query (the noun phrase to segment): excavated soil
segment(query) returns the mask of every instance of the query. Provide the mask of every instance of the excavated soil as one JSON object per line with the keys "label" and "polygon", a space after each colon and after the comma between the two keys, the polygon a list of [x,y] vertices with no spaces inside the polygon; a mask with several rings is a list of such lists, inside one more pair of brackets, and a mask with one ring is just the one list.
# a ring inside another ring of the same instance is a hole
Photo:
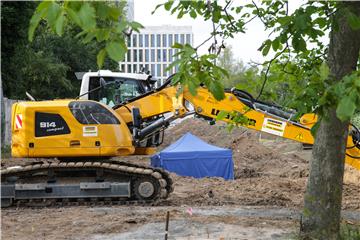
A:
{"label": "excavated soil", "polygon": [[[173,230],[173,236],[184,237],[191,239],[206,238],[211,235],[216,239],[226,236],[237,237],[241,239],[275,239],[282,234],[296,231],[296,221],[287,217],[276,219],[277,213],[271,214],[266,217],[244,217],[224,215],[218,216],[194,215],[190,221],[185,209],[191,208],[195,209],[205,209],[204,211],[229,209],[234,211],[245,206],[249,208],[255,208],[259,212],[267,212],[272,213],[271,209],[287,209],[296,211],[301,210],[308,172],[308,162],[312,151],[302,150],[301,144],[242,128],[235,129],[230,133],[224,124],[209,125],[204,120],[189,118],[168,129],[165,134],[166,138],[160,150],[167,146],[188,132],[199,137],[209,143],[218,146],[232,149],[235,173],[235,181],[226,181],[221,178],[208,178],[198,179],[171,174],[174,181],[175,189],[168,199],[159,202],[157,206],[152,208],[128,207],[112,207],[107,210],[89,207],[54,208],[46,209],[2,209],[2,238],[7,239],[140,239],[154,239],[158,230],[163,228],[163,223],[166,210],[170,210],[175,222],[171,225],[181,224],[181,229]],[[350,212],[359,213],[360,209],[360,172],[346,165],[344,180],[343,203],[343,209]],[[119,159],[149,166],[149,156],[136,156]],[[2,167],[25,164],[24,160],[14,159],[2,159]],[[223,229],[233,229],[233,235],[225,235],[221,232],[215,232],[216,224],[224,224]],[[201,227],[205,235],[197,235]],[[194,226],[192,232],[186,228]],[[235,229],[244,231],[239,233]],[[30,161],[39,161],[34,158]],[[244,233],[244,238],[239,236]]]}
{"label": "excavated soil", "polygon": [[[303,201],[303,195],[305,190],[308,173],[308,164],[311,154],[311,150],[302,150],[302,145],[296,142],[276,137],[244,128],[238,128],[229,132],[224,124],[219,123],[211,127],[205,120],[190,118],[166,130],[166,138],[160,150],[166,147],[186,133],[189,132],[209,143],[218,146],[232,149],[233,153],[235,181],[226,181],[221,178],[209,178],[197,179],[189,177],[182,177],[172,173],[175,185],[175,191],[167,200],[162,202],[161,205],[179,206],[183,205],[200,206],[246,205],[257,206],[278,206],[294,208],[301,208]],[[360,209],[360,172],[350,166],[346,166],[344,181],[343,204],[343,209]],[[141,164],[149,164],[148,157],[129,157],[132,161]]]}

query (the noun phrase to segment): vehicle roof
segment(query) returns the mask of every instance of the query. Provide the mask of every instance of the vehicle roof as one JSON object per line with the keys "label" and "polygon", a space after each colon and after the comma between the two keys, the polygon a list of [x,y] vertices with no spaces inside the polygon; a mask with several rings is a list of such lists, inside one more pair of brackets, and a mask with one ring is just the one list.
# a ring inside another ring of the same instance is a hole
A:
{"label": "vehicle roof", "polygon": [[98,76],[105,77],[121,77],[134,79],[141,80],[147,80],[149,76],[148,74],[142,73],[131,73],[117,72],[113,72],[109,70],[100,70],[96,72],[88,72],[84,74],[83,78],[86,77],[94,77]]}

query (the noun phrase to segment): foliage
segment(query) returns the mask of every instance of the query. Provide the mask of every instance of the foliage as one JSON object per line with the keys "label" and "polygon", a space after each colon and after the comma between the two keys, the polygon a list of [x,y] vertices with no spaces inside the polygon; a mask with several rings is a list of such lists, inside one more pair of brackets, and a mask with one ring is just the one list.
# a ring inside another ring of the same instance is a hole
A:
{"label": "foliage", "polygon": [[196,90],[201,84],[205,85],[217,100],[220,100],[224,98],[224,91],[223,86],[221,83],[221,79],[229,77],[228,73],[222,68],[215,65],[213,61],[217,56],[214,54],[206,54],[199,57],[196,51],[192,46],[188,44],[182,45],[176,42],[173,47],[181,50],[173,56],[179,56],[179,59],[175,61],[167,67],[170,69],[176,65],[179,67],[178,74],[175,75],[172,80],[172,84],[182,83],[185,87],[186,85],[191,93],[191,94],[196,95]]}
{"label": "foliage", "polygon": [[[259,71],[257,67],[246,67],[243,62],[234,58],[231,45],[224,48],[221,52],[216,60],[218,66],[224,69],[229,73],[229,77],[222,79],[223,84],[225,88],[231,88],[236,86],[241,83],[246,89],[248,84],[254,84],[258,79],[258,71]],[[252,91],[252,88],[248,88],[249,91]]]}
{"label": "foliage", "polygon": [[[273,51],[274,57],[262,63],[260,90],[258,81],[251,87],[258,90],[258,98],[265,94],[264,99],[271,99],[279,93],[283,93],[292,88],[295,94],[289,97],[292,93],[280,97],[282,103],[297,108],[300,114],[306,112],[315,112],[320,115],[324,114],[327,108],[337,106],[337,115],[342,120],[349,119],[358,105],[357,92],[355,77],[349,76],[336,86],[332,86],[331,78],[323,72],[325,68],[322,63],[327,52],[327,47],[322,39],[331,28],[337,28],[334,12],[339,11],[346,15],[349,23],[355,29],[360,28],[360,18],[349,9],[345,8],[340,2],[328,1],[316,2],[310,1],[303,4],[290,14],[287,1],[264,1],[256,3],[234,5],[232,1],[221,3],[217,1],[181,1],[177,2],[169,1],[163,4],[159,4],[157,8],[162,6],[180,19],[186,14],[193,18],[199,17],[213,22],[215,28],[211,35],[223,38],[233,37],[235,33],[246,32],[246,24],[257,18],[261,20],[266,29],[271,29],[270,35],[259,48],[263,55],[267,56]],[[186,75],[185,68],[178,72],[179,75]],[[264,89],[269,81],[271,86],[267,86],[268,92]],[[324,75],[329,81],[324,82]],[[244,83],[238,86],[244,88]]]}
{"label": "foliage", "polygon": [[108,56],[115,61],[121,61],[127,51],[125,39],[129,36],[132,30],[137,31],[143,26],[136,22],[128,22],[126,18],[123,14],[123,10],[125,1],[114,3],[94,1],[95,2],[65,1],[61,2],[49,1],[43,1],[38,5],[34,14],[31,19],[29,29],[29,40],[33,41],[35,30],[43,19],[52,31],[61,37],[67,24],[73,24],[80,29],[77,35],[85,43],[89,43],[95,41],[101,44],[102,46],[97,55],[97,62],[99,69],[103,66],[106,56]]}
{"label": "foliage", "polygon": [[[37,99],[49,99],[71,97],[76,97],[79,93],[80,81],[77,80],[74,73],[97,69],[96,54],[102,48],[95,43],[84,45],[81,39],[74,38],[74,33],[78,31],[75,26],[69,25],[65,28],[62,36],[57,36],[53,34],[43,25],[39,26],[37,30],[37,34],[33,41],[29,44],[27,35],[28,29],[28,23],[37,5],[37,2],[3,2],[1,10],[2,12],[2,39],[1,43],[2,49],[1,55],[2,61],[2,76],[5,96],[15,99],[26,99],[25,91],[29,92]],[[119,67],[115,61],[106,61],[104,66],[108,69],[115,70]],[[46,85],[46,91],[41,89]]]}

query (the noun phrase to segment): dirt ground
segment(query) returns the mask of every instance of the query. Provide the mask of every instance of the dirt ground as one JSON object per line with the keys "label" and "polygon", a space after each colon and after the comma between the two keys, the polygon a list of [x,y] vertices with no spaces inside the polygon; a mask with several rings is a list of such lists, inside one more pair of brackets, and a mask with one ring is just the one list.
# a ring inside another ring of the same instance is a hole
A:
{"label": "dirt ground", "polygon": [[[308,161],[312,152],[303,150],[301,144],[248,130],[240,128],[229,133],[221,123],[211,127],[204,121],[192,118],[184,121],[166,131],[166,138],[160,150],[175,141],[188,131],[211,144],[232,149],[235,171],[235,181],[226,181],[220,178],[209,178],[197,179],[171,174],[176,188],[167,200],[160,201],[156,207],[111,207],[104,210],[98,207],[78,207],[39,209],[3,209],[1,218],[2,235],[3,239],[158,239],[157,235],[164,226],[165,211],[171,210],[172,224],[179,227],[169,232],[170,236],[179,239],[197,239],[201,238],[218,239],[229,237],[238,237],[238,239],[288,239],[291,233],[295,231],[298,218],[290,215],[278,218],[278,213],[262,216],[252,215],[248,216],[232,214],[218,215],[194,214],[201,209],[208,211],[216,209],[233,211],[246,207],[254,209],[259,213],[268,212],[272,209],[284,209],[288,211],[296,211],[301,210],[308,171]],[[344,179],[343,210],[354,213],[360,213],[360,172],[347,165]],[[149,157],[129,157],[122,160],[148,165]],[[2,159],[2,167],[23,164],[23,162],[12,159]],[[185,213],[188,208],[194,209],[193,217]]]}

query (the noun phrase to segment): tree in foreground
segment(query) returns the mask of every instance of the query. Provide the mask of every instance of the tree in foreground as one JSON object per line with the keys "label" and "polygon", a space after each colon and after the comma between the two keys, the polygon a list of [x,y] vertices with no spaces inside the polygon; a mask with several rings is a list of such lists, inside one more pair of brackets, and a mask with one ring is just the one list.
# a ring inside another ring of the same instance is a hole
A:
{"label": "tree in foreground", "polygon": [[[360,82],[357,66],[359,56],[360,2],[337,2],[329,1],[317,2],[309,1],[296,8],[293,12],[289,12],[289,1],[266,1],[234,6],[241,3],[227,0],[223,2],[211,1],[169,1],[161,5],[172,14],[177,14],[178,19],[188,15],[193,18],[199,17],[213,23],[213,29],[208,39],[196,47],[176,43],[173,47],[180,50],[177,54],[180,58],[170,66],[179,65],[179,70],[173,79],[174,84],[180,83],[196,95],[196,88],[203,84],[209,89],[216,99],[221,100],[224,96],[222,80],[229,76],[226,71],[215,64],[215,60],[222,51],[222,40],[233,37],[236,33],[246,33],[246,24],[258,18],[270,33],[269,39],[264,40],[259,49],[265,57],[272,51],[274,56],[263,63],[262,82],[257,98],[261,97],[267,82],[271,68],[275,65],[285,73],[293,76],[297,79],[307,79],[306,88],[300,87],[292,101],[299,113],[312,112],[318,114],[318,121],[311,131],[316,135],[313,150],[309,179],[305,196],[300,230],[303,238],[330,239],[339,239],[339,231],[341,202],[345,152],[349,121],[360,102]],[[98,53],[98,64],[100,68],[106,55],[117,61],[121,60],[126,51],[125,39],[131,29],[137,30],[142,26],[137,23],[130,23],[125,20],[115,6],[110,6],[104,2],[75,2],[65,1],[61,3],[51,2],[41,2],[31,20],[29,35],[31,40],[37,26],[42,19],[46,20],[53,31],[60,35],[66,21],[73,22],[83,30],[77,35],[83,37],[86,42],[96,41],[105,43],[105,47]],[[197,50],[210,40],[209,54],[199,55]],[[330,44],[324,44],[323,40],[329,32]]]}

